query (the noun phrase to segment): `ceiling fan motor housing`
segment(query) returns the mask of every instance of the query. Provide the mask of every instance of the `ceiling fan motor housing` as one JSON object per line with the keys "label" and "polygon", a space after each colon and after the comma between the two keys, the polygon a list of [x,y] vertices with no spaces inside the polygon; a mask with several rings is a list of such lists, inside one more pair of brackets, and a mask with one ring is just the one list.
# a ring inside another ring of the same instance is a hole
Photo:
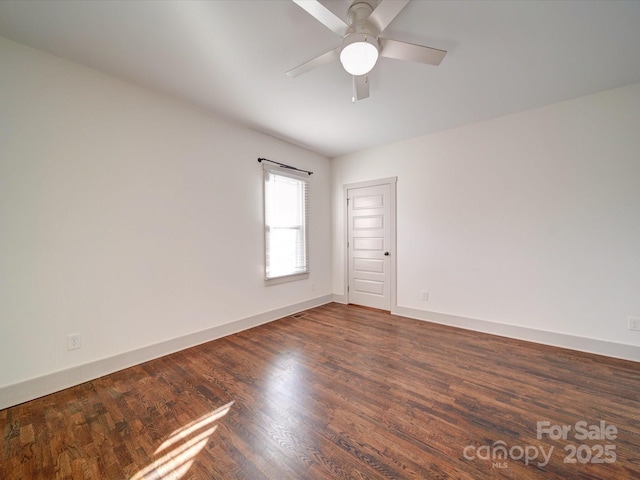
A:
{"label": "ceiling fan motor housing", "polygon": [[380,33],[376,28],[369,20],[369,18],[373,10],[372,6],[365,2],[358,2],[351,5],[349,9],[347,18],[349,27],[345,36],[346,37],[352,34],[365,34],[374,38],[377,44],[378,35]]}

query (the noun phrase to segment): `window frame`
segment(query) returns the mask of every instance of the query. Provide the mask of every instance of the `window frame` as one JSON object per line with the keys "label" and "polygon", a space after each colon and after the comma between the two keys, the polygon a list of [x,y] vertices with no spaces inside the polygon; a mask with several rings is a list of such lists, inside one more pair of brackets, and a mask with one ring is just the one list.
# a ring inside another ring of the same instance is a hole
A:
{"label": "window frame", "polygon": [[[263,164],[263,216],[264,238],[264,279],[265,285],[275,285],[309,278],[310,274],[309,249],[309,198],[310,180],[308,174],[289,169]],[[269,237],[271,226],[267,224],[267,210],[268,206],[267,189],[267,185],[270,175],[274,175],[288,178],[305,183],[305,193],[303,199],[303,224],[298,226],[293,226],[289,228],[293,228],[301,229],[304,244],[301,246],[304,250],[305,267],[304,271],[269,277],[268,267],[269,247],[270,242]]]}

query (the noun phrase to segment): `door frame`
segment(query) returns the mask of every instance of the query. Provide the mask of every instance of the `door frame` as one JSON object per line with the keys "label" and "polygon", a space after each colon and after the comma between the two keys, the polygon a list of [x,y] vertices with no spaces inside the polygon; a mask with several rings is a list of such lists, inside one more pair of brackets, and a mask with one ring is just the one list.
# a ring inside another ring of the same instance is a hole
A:
{"label": "door frame", "polygon": [[389,220],[390,236],[390,243],[389,247],[390,257],[390,312],[395,313],[397,305],[396,290],[396,270],[397,266],[396,257],[396,232],[397,228],[396,221],[396,192],[397,176],[373,180],[347,184],[343,184],[344,234],[343,242],[344,248],[344,287],[346,303],[349,304],[349,250],[347,246],[349,233],[348,228],[348,190],[353,189],[385,185],[389,185],[390,197],[390,216]]}

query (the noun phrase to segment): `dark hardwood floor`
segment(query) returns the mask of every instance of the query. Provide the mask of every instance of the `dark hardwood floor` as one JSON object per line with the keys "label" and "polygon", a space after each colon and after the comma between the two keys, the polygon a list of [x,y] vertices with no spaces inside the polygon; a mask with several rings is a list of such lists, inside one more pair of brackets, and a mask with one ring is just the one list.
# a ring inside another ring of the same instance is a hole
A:
{"label": "dark hardwood floor", "polygon": [[[470,332],[390,315],[353,306],[332,304],[306,311],[298,318],[289,317],[128,369],[0,412],[0,479],[28,479],[372,479],[499,478],[526,479],[613,479],[640,478],[640,364]],[[586,429],[591,438],[580,438]]]}

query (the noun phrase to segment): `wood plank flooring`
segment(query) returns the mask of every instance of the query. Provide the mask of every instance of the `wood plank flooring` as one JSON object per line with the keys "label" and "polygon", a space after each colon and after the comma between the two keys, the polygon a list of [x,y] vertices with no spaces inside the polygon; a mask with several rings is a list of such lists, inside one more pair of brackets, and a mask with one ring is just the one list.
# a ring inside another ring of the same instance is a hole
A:
{"label": "wood plank flooring", "polygon": [[[53,479],[406,479],[623,479],[640,478],[640,364],[590,355],[446,327],[351,306],[331,304],[307,311],[299,318],[290,317],[159,359],[0,412],[0,479]],[[602,421],[608,437],[580,439],[580,421],[597,437]],[[538,431],[538,422],[548,422],[546,432],[558,433],[564,424],[570,427],[565,438]]]}

